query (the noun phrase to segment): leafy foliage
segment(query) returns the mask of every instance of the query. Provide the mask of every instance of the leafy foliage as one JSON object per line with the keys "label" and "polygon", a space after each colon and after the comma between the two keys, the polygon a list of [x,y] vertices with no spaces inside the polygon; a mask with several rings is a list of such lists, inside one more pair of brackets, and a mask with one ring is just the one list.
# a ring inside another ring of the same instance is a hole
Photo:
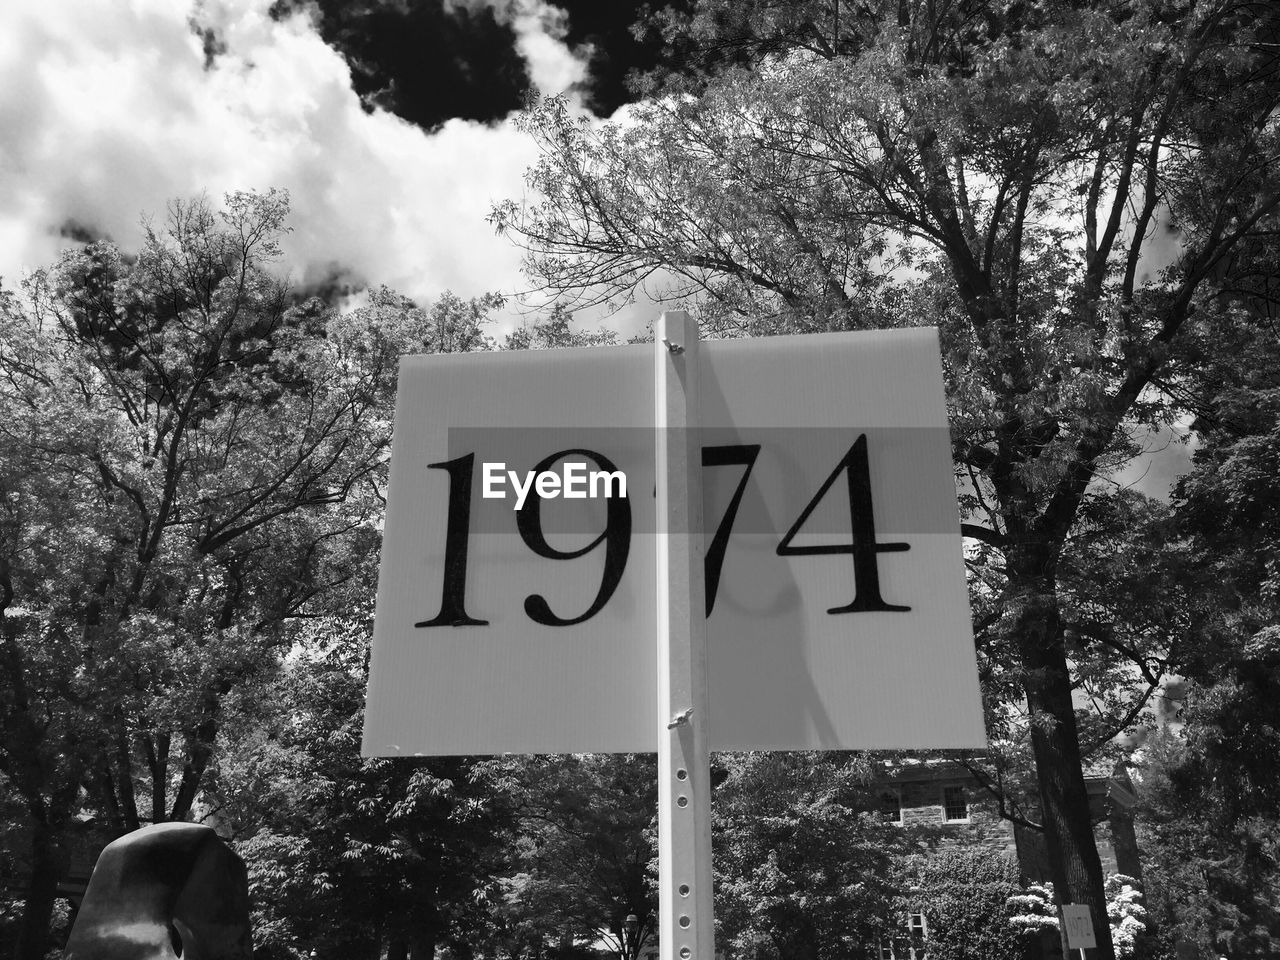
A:
{"label": "leafy foliage", "polygon": [[901,832],[880,822],[868,785],[869,770],[862,761],[837,754],[759,753],[723,756],[712,808],[717,907],[717,941],[736,954],[766,958],[823,958],[856,955],[888,934],[894,889],[888,869],[893,845],[901,842]]}
{"label": "leafy foliage", "polygon": [[[687,16],[667,15],[663,29],[689,52],[690,71],[660,79],[624,123],[592,124],[553,99],[535,104],[522,121],[542,154],[527,176],[541,199],[497,206],[492,221],[528,248],[527,267],[548,293],[571,304],[624,301],[639,284],[670,277],[665,295],[696,307],[705,329],[724,336],[938,324],[944,354],[957,467],[975,577],[984,672],[1001,741],[1030,746],[1054,883],[1063,898],[1092,906],[1102,957],[1112,957],[1100,860],[1092,844],[1081,757],[1141,719],[1148,697],[1186,653],[1180,641],[1199,614],[1184,598],[1141,572],[1144,559],[1177,565],[1150,521],[1160,508],[1119,492],[1106,480],[1141,453],[1144,434],[1199,402],[1197,374],[1274,299],[1275,225],[1280,199],[1277,87],[1269,51],[1275,11],[1250,3],[1044,0],[999,6],[974,2],[773,3],[702,0]],[[1087,689],[1092,720],[1083,723],[1072,696]]]}
{"label": "leafy foliage", "polygon": [[1273,956],[1280,947],[1280,916],[1275,907],[1280,891],[1280,825],[1274,817],[1251,816],[1225,821],[1212,798],[1212,786],[1199,781],[1195,755],[1187,741],[1167,731],[1145,748],[1139,817],[1140,842],[1149,859],[1145,870],[1146,904],[1156,936],[1151,955],[1156,956],[1160,948],[1171,950],[1176,942],[1185,940],[1204,952],[1259,958]]}
{"label": "leafy foliage", "polygon": [[218,817],[240,839],[236,846],[249,865],[257,943],[277,956],[376,957],[387,941],[408,945],[414,957],[429,956],[436,945],[473,943],[486,922],[488,901],[498,894],[496,877],[504,865],[513,804],[499,764],[455,758],[360,759],[359,746],[364,704],[368,621],[329,621],[316,624],[279,678],[261,692],[271,706],[266,718],[245,726],[226,752],[217,777]]}
{"label": "leafy foliage", "polygon": [[36,274],[21,297],[0,299],[0,431],[7,451],[0,468],[0,767],[22,804],[34,851],[22,957],[43,956],[60,848],[73,818],[91,812],[114,834],[152,822],[192,817],[235,695],[270,676],[306,621],[344,606],[377,546],[397,360],[408,350],[486,345],[478,326],[497,300],[444,298],[425,312],[383,290],[352,315],[334,316],[317,300],[296,303],[270,269],[286,225],[286,195],[232,193],[219,213],[203,200],[173,203],[163,228],[149,227],[140,255],[130,259],[106,242],[66,254],[53,269]]}
{"label": "leafy foliage", "polygon": [[571,313],[563,304],[558,304],[545,316],[518,328],[507,336],[504,343],[505,349],[538,349],[610,345],[617,342],[616,334],[608,330],[591,331],[575,330],[570,327]]}
{"label": "leafy foliage", "polygon": [[541,944],[601,942],[623,960],[634,960],[657,933],[657,885],[650,869],[655,850],[655,824],[657,805],[657,774],[652,755],[581,755],[510,760],[511,781],[520,799],[513,873],[503,879],[499,939],[512,957],[528,948],[536,953]]}
{"label": "leafy foliage", "polygon": [[982,849],[949,849],[945,847],[928,855],[910,855],[900,862],[896,870],[907,891],[899,895],[898,913],[920,912],[924,915],[928,932],[928,949],[930,960],[991,960],[1027,956],[1031,945],[1024,931],[1027,926],[1011,923],[1011,898],[1021,893],[1017,864],[1007,856]]}
{"label": "leafy foliage", "polygon": [[1011,915],[1009,919],[1010,925],[1023,935],[1038,933],[1045,930],[1058,930],[1060,923],[1055,906],[1052,882],[1028,884],[1023,891],[1012,894],[1006,902]]}
{"label": "leafy foliage", "polygon": [[1207,614],[1183,673],[1197,684],[1185,715],[1191,771],[1222,818],[1231,823],[1248,816],[1280,817],[1280,623],[1280,496],[1275,479],[1280,462],[1280,379],[1276,372],[1280,346],[1273,330],[1264,330],[1236,339],[1233,357],[1205,373],[1215,396],[1196,423],[1201,441],[1193,470],[1174,490],[1180,531],[1189,541],[1201,583],[1213,584],[1203,592]]}
{"label": "leafy foliage", "polygon": [[1148,906],[1163,941],[1179,938],[1234,956],[1269,956],[1280,950],[1280,916],[1274,907],[1280,890],[1280,706],[1280,608],[1277,604],[1275,548],[1280,537],[1280,508],[1273,471],[1280,446],[1275,333],[1264,328],[1231,336],[1232,355],[1207,365],[1202,377],[1213,401],[1202,406],[1196,426],[1200,442],[1193,471],[1175,489],[1176,527],[1193,558],[1182,588],[1198,595],[1204,612],[1189,640],[1184,665],[1186,703],[1176,728],[1167,729],[1144,749],[1142,840],[1151,857]]}
{"label": "leafy foliage", "polygon": [[1113,938],[1118,956],[1125,957],[1132,955],[1139,937],[1146,929],[1147,912],[1141,901],[1143,897],[1139,884],[1134,878],[1121,874],[1113,874],[1107,877],[1106,888],[1108,899],[1108,917],[1113,930]]}

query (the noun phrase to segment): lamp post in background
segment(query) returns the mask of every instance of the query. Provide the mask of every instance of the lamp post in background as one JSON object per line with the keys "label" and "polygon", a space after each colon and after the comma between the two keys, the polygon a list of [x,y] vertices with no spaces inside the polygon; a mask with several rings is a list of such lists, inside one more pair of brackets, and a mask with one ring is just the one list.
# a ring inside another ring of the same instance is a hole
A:
{"label": "lamp post in background", "polygon": [[639,930],[639,917],[633,913],[629,913],[626,917],[623,924],[624,930],[622,960],[629,960],[636,952],[636,945],[635,941]]}

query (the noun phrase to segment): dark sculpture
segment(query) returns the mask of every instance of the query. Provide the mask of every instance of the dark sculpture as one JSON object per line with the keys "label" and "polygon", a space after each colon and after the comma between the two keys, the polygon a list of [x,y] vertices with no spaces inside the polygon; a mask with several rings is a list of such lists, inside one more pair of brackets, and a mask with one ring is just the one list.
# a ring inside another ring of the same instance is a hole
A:
{"label": "dark sculpture", "polygon": [[165,823],[142,828],[114,841],[103,850],[93,871],[64,955],[66,960],[248,960],[252,952],[249,919],[247,876],[243,862],[209,827],[186,823]]}

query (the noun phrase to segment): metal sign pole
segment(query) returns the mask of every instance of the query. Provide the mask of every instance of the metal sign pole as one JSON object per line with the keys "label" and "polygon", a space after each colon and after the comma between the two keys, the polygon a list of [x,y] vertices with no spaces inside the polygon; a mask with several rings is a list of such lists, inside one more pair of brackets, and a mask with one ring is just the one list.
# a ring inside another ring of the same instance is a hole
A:
{"label": "metal sign pole", "polygon": [[709,758],[706,732],[707,712],[700,441],[699,437],[698,330],[687,312],[663,312],[655,328],[658,703],[660,724],[658,759],[659,850],[659,960],[714,960]]}

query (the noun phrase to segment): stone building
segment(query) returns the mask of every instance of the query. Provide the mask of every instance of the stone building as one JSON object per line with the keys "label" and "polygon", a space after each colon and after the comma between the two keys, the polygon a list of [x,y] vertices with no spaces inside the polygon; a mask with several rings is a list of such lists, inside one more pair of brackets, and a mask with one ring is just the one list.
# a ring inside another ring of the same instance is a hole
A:
{"label": "stone building", "polygon": [[[1024,885],[1050,880],[1047,852],[1042,834],[1002,818],[996,800],[963,765],[952,762],[911,761],[886,765],[885,774],[876,783],[883,821],[917,833],[922,847],[927,850],[954,845],[983,849],[1015,859]],[[1142,874],[1132,812],[1136,801],[1132,784],[1123,765],[1095,765],[1084,772],[1104,876],[1119,873],[1141,880]],[[898,944],[881,945],[881,960],[921,960],[927,956],[928,931],[922,914],[909,914],[903,918],[904,936]],[[1062,957],[1057,935],[1042,938],[1042,952],[1046,960]]]}

